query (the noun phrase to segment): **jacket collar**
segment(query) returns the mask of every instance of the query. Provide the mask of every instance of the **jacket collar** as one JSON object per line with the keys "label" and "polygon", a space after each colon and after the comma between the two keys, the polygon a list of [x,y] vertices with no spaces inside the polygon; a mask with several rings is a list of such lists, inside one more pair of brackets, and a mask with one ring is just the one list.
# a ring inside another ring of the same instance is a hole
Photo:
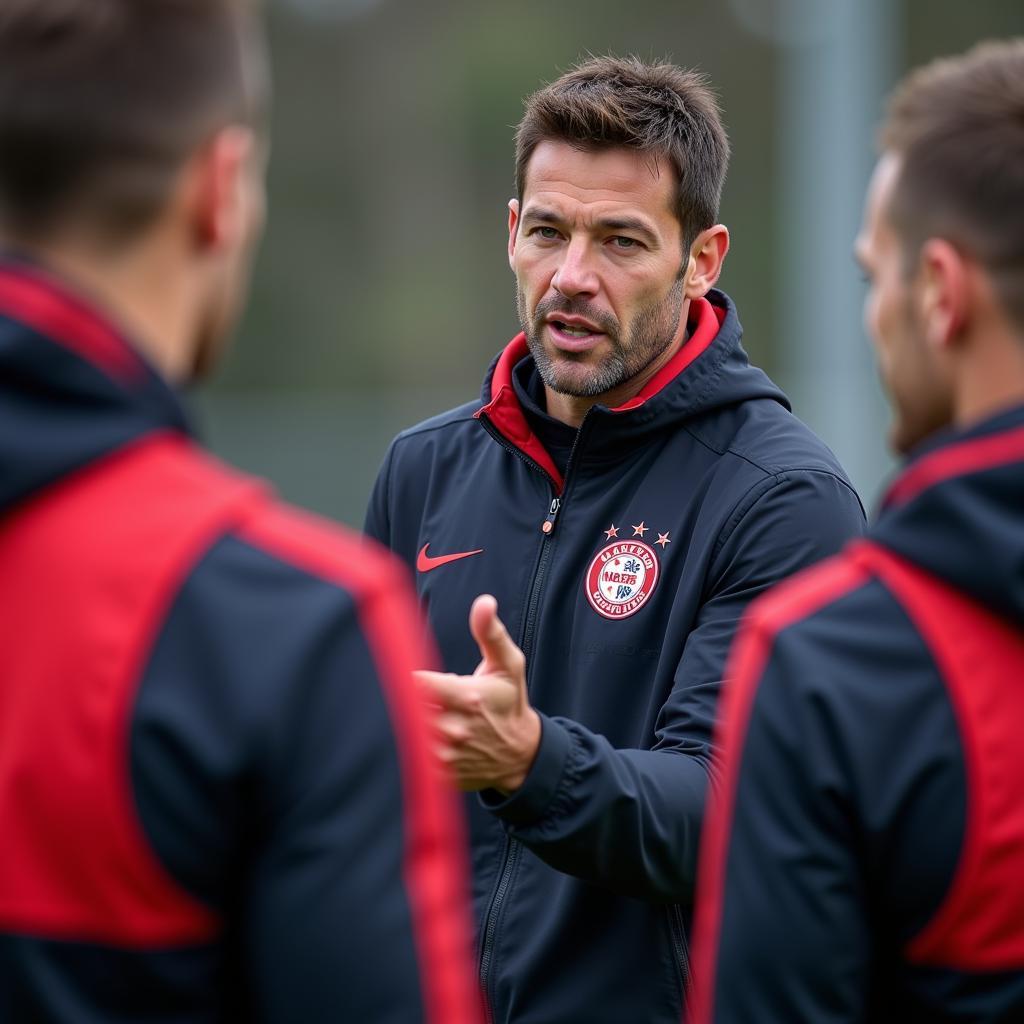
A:
{"label": "jacket collar", "polygon": [[165,430],[189,434],[189,425],[176,395],[110,319],[44,268],[21,258],[0,257],[0,512],[45,485],[150,432]]}
{"label": "jacket collar", "polygon": [[871,532],[878,542],[1010,620],[1024,625],[1024,404],[1002,412],[968,428],[944,431],[914,453],[885,494],[878,519]]}
{"label": "jacket collar", "polygon": [[[713,289],[707,297],[690,302],[688,340],[673,357],[633,398],[614,408],[597,405],[588,413],[587,421],[601,421],[606,441],[611,437],[623,442],[635,442],[641,434],[662,428],[715,407],[755,397],[768,397],[788,406],[784,394],[759,370],[750,366],[740,343],[742,332],[732,301],[723,293]],[[475,415],[500,440],[540,467],[551,479],[559,494],[565,481],[524,415],[512,381],[517,364],[530,357],[525,335],[520,333],[509,343],[492,364],[484,383],[482,406]]]}

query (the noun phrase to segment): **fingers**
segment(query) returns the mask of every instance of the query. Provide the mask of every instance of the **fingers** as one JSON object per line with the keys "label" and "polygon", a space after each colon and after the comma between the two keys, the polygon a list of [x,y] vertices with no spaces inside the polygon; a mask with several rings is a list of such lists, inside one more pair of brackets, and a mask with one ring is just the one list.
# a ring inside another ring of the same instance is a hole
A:
{"label": "fingers", "polygon": [[433,722],[433,728],[447,746],[456,747],[465,744],[471,735],[471,728],[465,716],[461,713],[441,712],[435,718]]}
{"label": "fingers", "polygon": [[413,673],[415,679],[429,702],[442,709],[464,712],[475,712],[481,705],[481,694],[477,687],[472,685],[472,677],[461,677],[455,674],[421,670]]}
{"label": "fingers", "polygon": [[521,651],[512,639],[497,613],[497,601],[492,595],[484,594],[476,598],[470,610],[469,623],[470,631],[480,650],[483,661],[481,669],[490,672],[502,672],[512,675],[525,674],[525,661]]}
{"label": "fingers", "polygon": [[481,594],[474,601],[470,609],[469,620],[470,631],[477,643],[481,646],[492,637],[499,639],[499,631],[504,628],[497,614],[497,601],[491,594]]}

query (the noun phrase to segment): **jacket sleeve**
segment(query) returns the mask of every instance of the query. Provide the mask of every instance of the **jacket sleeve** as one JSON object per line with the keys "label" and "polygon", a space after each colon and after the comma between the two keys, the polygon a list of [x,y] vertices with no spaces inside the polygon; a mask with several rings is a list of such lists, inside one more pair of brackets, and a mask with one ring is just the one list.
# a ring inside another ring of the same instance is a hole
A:
{"label": "jacket sleeve", "polygon": [[426,727],[411,687],[411,667],[424,663],[419,620],[407,582],[390,558],[351,542],[348,555],[364,567],[358,587],[348,588],[281,562],[261,537],[244,535],[223,540],[188,581],[177,601],[145,678],[133,728],[133,782],[143,824],[159,857],[186,888],[220,909],[239,945],[247,1006],[237,1011],[238,1020],[284,1021],[478,1022],[479,1005],[472,973],[462,830],[456,805],[429,753]]}
{"label": "jacket sleeve", "polygon": [[687,904],[692,901],[700,830],[709,775],[712,770],[713,723],[729,645],[748,602],[773,584],[831,554],[864,529],[860,502],[847,484],[828,473],[800,472],[771,477],[753,489],[737,507],[712,559],[706,598],[694,629],[684,641],[682,656],[659,716],[652,750],[614,749],[605,738],[566,718],[544,718],[540,750],[523,787],[503,800],[495,792],[483,792],[480,800],[504,821],[507,831],[553,867],[626,895]]}
{"label": "jacket sleeve", "polygon": [[[780,631],[755,611],[737,643],[719,732],[724,751],[721,788],[711,809],[702,848],[694,939],[696,954],[690,1008],[693,1024],[751,1024],[766,1020],[810,1024],[846,1024],[873,1019],[908,1019],[917,1014],[901,1011],[892,986],[878,988],[879,971],[934,914],[951,884],[959,857],[966,802],[966,781],[954,715],[930,657],[902,610],[873,582],[839,598],[834,607]],[[790,610],[801,599],[786,596]]]}

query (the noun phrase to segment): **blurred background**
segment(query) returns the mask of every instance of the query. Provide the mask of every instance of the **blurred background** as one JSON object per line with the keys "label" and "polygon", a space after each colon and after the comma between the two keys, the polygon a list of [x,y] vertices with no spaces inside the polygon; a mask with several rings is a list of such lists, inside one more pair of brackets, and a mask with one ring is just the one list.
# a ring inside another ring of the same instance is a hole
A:
{"label": "blurred background", "polygon": [[227,459],[273,480],[286,497],[357,527],[387,443],[395,433],[429,415],[475,397],[490,359],[517,330],[512,276],[506,261],[506,204],[513,192],[513,136],[523,97],[588,53],[632,53],[704,69],[719,94],[734,149],[721,217],[732,231],[732,246],[720,285],[737,302],[748,351],[788,392],[796,410],[841,457],[866,503],[873,505],[891,466],[883,444],[888,417],[861,324],[862,279],[851,257],[883,96],[908,67],[986,38],[1024,33],[1023,0],[640,0],[517,0],[515,4],[453,0],[267,0],[275,89],[268,228],[254,278],[251,306],[226,364],[192,402],[201,433]]}

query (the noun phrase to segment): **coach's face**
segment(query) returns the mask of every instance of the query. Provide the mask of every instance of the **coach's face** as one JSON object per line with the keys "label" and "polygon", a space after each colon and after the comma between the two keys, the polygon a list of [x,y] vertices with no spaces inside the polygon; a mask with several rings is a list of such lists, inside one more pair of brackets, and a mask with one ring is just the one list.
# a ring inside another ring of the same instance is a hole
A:
{"label": "coach's face", "polygon": [[929,343],[924,311],[924,283],[920,259],[908,254],[888,215],[900,168],[899,160],[891,154],[882,157],[875,169],[866,199],[863,224],[854,251],[869,283],[864,309],[865,326],[875,345],[880,375],[892,405],[893,419],[890,428],[890,444],[895,451],[904,454],[934,432],[950,424],[953,414],[952,387],[941,354]]}
{"label": "coach's face", "polygon": [[665,162],[626,148],[583,151],[557,140],[539,143],[528,162],[522,206],[516,199],[509,203],[509,260],[517,280],[517,301],[520,320],[545,385],[552,391],[581,398],[606,397],[624,399],[623,384],[634,393],[675,353],[684,338],[694,260],[683,252],[682,228],[674,210],[677,184],[674,170]]}

